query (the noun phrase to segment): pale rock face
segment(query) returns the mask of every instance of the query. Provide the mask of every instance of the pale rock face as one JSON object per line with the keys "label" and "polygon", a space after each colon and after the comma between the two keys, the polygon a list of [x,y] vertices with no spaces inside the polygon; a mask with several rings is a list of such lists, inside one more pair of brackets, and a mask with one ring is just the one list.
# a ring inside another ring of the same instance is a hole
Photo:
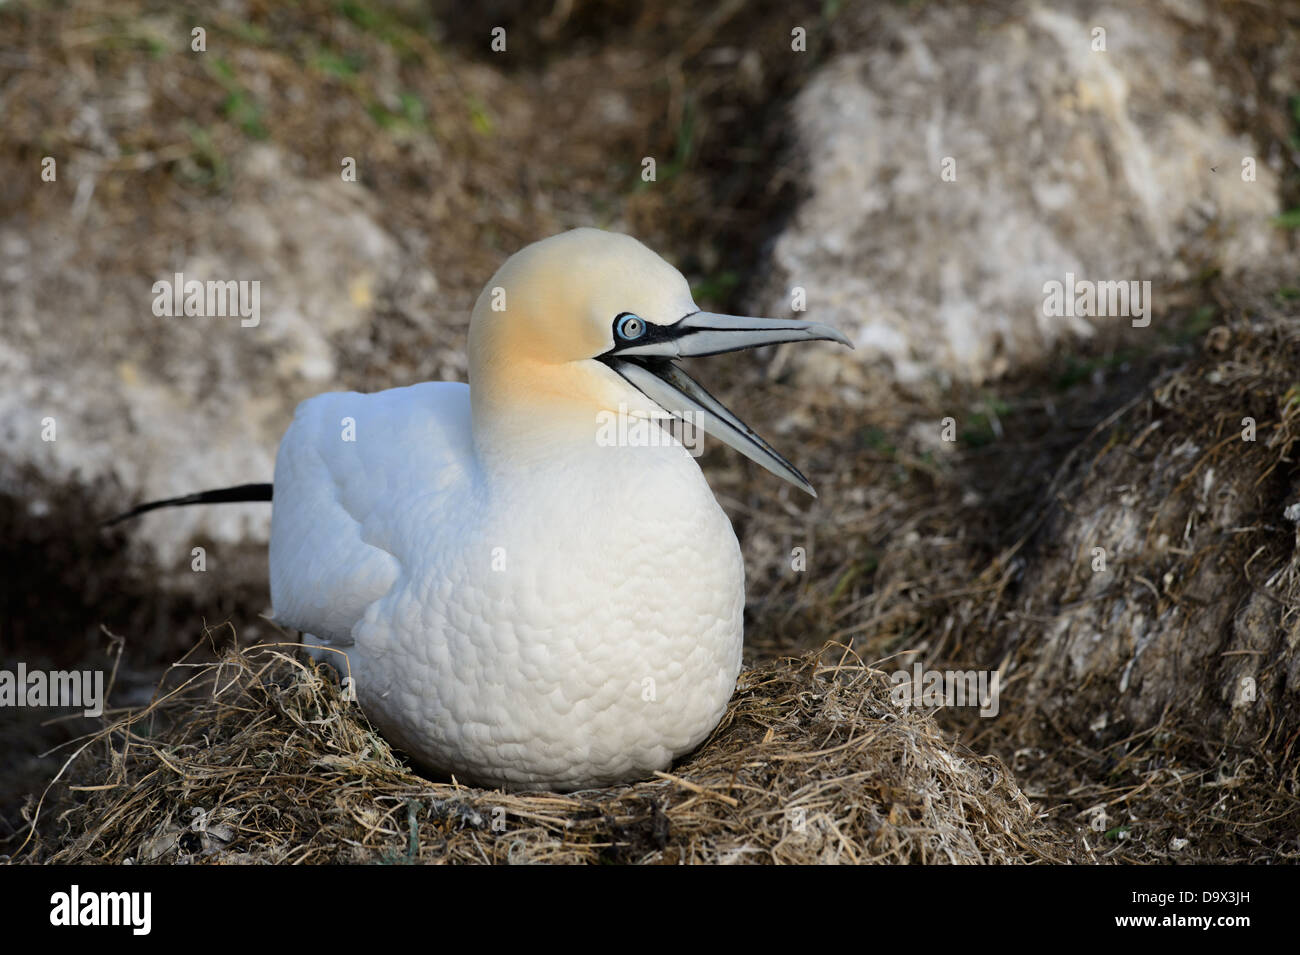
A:
{"label": "pale rock face", "polygon": [[[243,157],[234,203],[202,203],[165,230],[172,240],[133,250],[133,262],[148,261],[148,274],[129,274],[112,258],[120,253],[102,239],[114,224],[92,195],[68,219],[0,226],[0,312],[4,330],[0,350],[0,421],[5,422],[6,469],[32,465],[52,480],[110,478],[122,487],[122,509],[141,500],[272,479],[275,448],[299,400],[324,389],[337,377],[340,341],[364,342],[375,301],[401,280],[426,305],[438,283],[382,225],[382,213],[362,187],[331,177],[315,179],[285,172],[289,159],[270,146],[256,146]],[[264,504],[185,509],[148,517],[142,535],[164,566],[188,566],[189,549],[200,534],[219,542],[267,541],[270,513]],[[173,280],[178,271],[188,280],[260,281],[260,322],[245,328],[238,317],[154,315],[154,281]],[[43,421],[54,419],[56,441],[42,440]]]}
{"label": "pale rock face", "polygon": [[[807,317],[837,326],[854,337],[856,353],[804,350],[791,358],[806,380],[839,380],[852,387],[866,363],[886,363],[896,380],[985,380],[1036,360],[1057,340],[1089,335],[1098,324],[1127,318],[1048,316],[1044,310],[1044,283],[1075,277],[1095,281],[1150,280],[1158,317],[1162,286],[1190,277],[1188,262],[1209,261],[1230,274],[1266,266],[1280,251],[1276,174],[1249,139],[1228,128],[1221,89],[1207,62],[1190,58],[1180,44],[1180,26],[1157,5],[1099,6],[1087,13],[1026,4],[989,29],[966,12],[932,7],[905,11],[872,50],[832,60],[804,89],[793,105],[797,153],[807,164],[808,197],[773,247],[770,288],[753,307],[763,314],[786,314],[795,285],[807,289]],[[1256,181],[1243,182],[1241,160],[1254,156]],[[1106,29],[1106,52],[1093,52],[1093,30]],[[954,159],[955,182],[940,178],[946,157]],[[1201,9],[1193,3],[1181,5],[1184,19]]]}

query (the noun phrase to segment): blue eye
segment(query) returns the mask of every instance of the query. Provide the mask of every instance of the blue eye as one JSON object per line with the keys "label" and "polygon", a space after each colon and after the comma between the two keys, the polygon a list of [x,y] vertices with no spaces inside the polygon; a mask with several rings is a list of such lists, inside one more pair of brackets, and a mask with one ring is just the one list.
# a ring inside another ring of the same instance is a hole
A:
{"label": "blue eye", "polygon": [[618,338],[624,341],[632,341],[638,339],[644,335],[646,330],[646,324],[644,320],[632,313],[622,313],[615,321],[615,332]]}

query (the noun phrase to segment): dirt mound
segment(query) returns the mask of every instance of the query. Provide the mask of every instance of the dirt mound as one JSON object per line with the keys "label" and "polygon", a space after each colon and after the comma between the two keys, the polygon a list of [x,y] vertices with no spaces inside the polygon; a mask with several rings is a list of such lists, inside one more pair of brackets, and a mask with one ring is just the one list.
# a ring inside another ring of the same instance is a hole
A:
{"label": "dirt mound", "polygon": [[1300,811],[1294,747],[1300,732],[1300,562],[1300,475],[1295,446],[1300,434],[1300,319],[1294,295],[1284,290],[1248,304],[1237,298],[1226,322],[1207,331],[1200,354],[1158,378],[1135,399],[1099,423],[1068,457],[1043,495],[1030,531],[989,565],[967,596],[945,607],[961,634],[959,657],[1001,669],[1003,719],[995,726],[966,725],[985,747],[1008,756],[1026,790],[1068,794],[1083,817],[1116,840],[1135,839],[1120,855],[1134,861],[1168,857],[1176,852],[1224,861],[1297,858],[1295,823]]}
{"label": "dirt mound", "polygon": [[1075,730],[1107,736],[1155,726],[1171,711],[1202,726],[1206,733],[1265,745],[1285,744],[1296,728],[1300,707],[1300,551],[1296,551],[1300,506],[1300,472],[1294,449],[1300,434],[1300,324],[1239,322],[1212,329],[1203,356],[1157,383],[1140,403],[1082,447],[1064,473],[1046,515],[1006,634],[1025,670],[1023,694]]}

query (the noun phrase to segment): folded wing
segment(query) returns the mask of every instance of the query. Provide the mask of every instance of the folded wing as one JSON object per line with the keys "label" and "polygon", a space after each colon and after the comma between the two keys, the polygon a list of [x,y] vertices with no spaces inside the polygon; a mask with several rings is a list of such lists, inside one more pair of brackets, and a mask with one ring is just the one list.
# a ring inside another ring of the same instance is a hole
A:
{"label": "folded wing", "polygon": [[468,387],[461,383],[428,383],[366,395],[352,392],[323,394],[302,403],[282,441],[276,462],[270,555],[270,583],[276,622],[310,633],[331,645],[348,646],[353,628],[371,604],[389,592],[402,571],[412,512],[430,513],[429,495],[452,496],[463,490],[474,464]]}

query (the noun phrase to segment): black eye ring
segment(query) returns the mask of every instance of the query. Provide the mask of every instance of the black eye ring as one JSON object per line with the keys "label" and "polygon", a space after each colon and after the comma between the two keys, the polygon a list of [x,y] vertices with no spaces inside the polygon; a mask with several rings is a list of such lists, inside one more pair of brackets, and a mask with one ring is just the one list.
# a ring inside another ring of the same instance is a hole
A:
{"label": "black eye ring", "polygon": [[622,313],[615,318],[614,329],[616,337],[623,341],[633,341],[642,337],[647,329],[647,323],[640,317],[632,313]]}

